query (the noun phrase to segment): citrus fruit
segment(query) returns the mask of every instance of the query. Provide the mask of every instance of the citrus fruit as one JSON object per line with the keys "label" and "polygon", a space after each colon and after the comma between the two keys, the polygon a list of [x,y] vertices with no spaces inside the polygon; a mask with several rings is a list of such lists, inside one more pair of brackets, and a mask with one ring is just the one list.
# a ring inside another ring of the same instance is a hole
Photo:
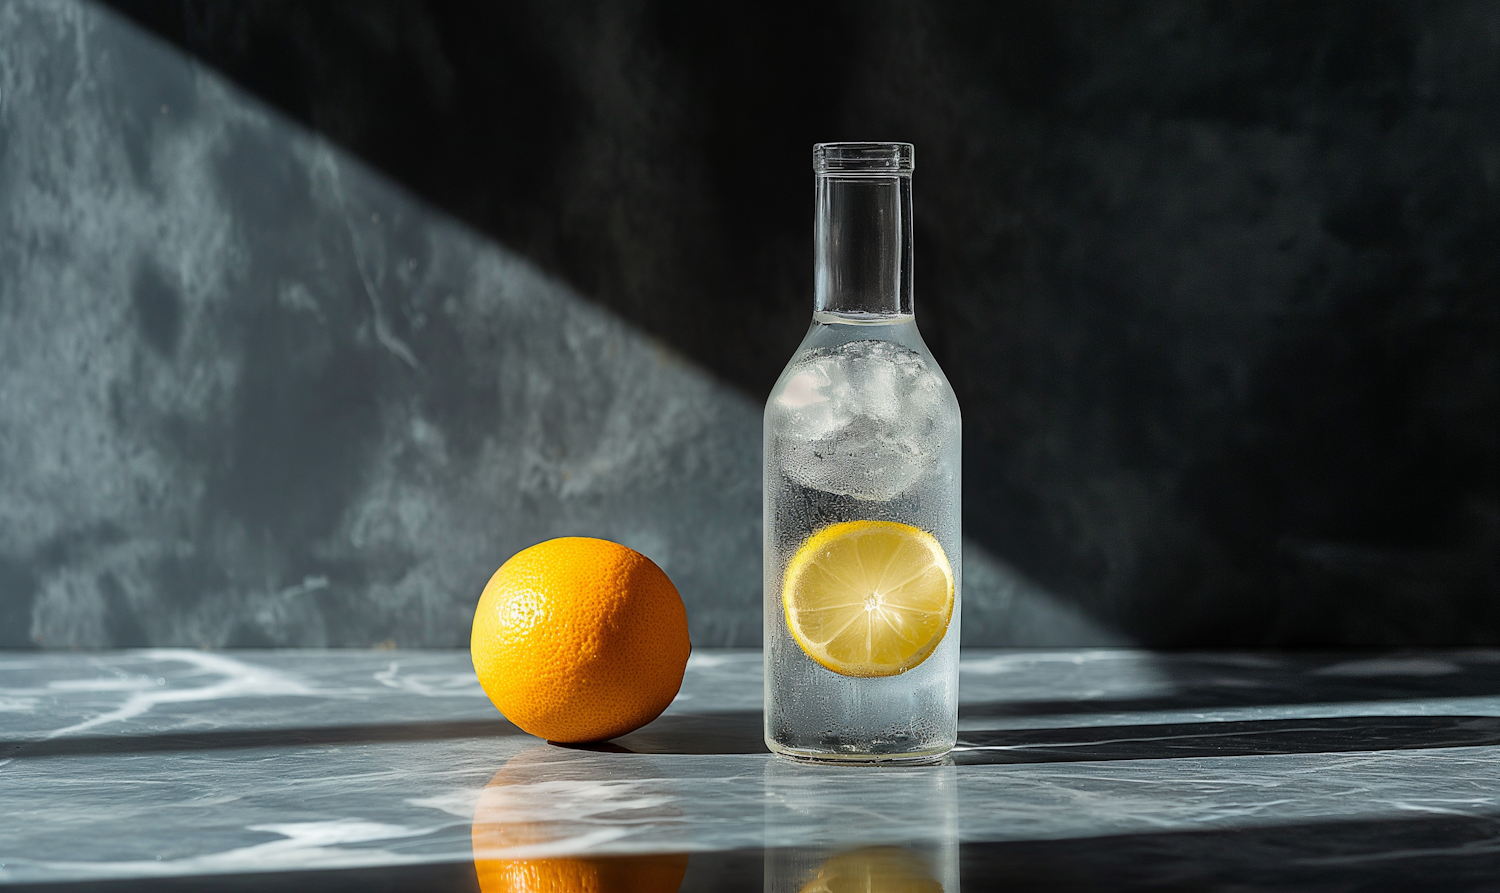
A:
{"label": "citrus fruit", "polygon": [[929,533],[907,524],[885,521],[854,521],[834,524],[811,536],[794,555],[784,576],[783,603],[790,633],[807,655],[826,668],[845,676],[876,677],[898,674],[914,668],[928,658],[943,638],[953,613],[955,592],[954,575],[940,543]]}
{"label": "citrus fruit", "polygon": [[943,887],[932,875],[925,861],[910,851],[894,845],[861,849],[836,855],[823,864],[814,878],[801,888],[801,893],[923,893],[942,893]]}
{"label": "citrus fruit", "polygon": [[523,859],[503,858],[506,849],[554,845],[576,830],[571,824],[561,829],[548,826],[548,799],[538,797],[532,785],[552,779],[553,758],[546,748],[536,747],[511,759],[497,772],[478,799],[471,829],[474,864],[480,893],[675,893],[682,883],[688,863],[687,854],[654,854],[606,856],[573,855]]}
{"label": "citrus fruit", "polygon": [[493,574],[476,608],[471,639],[471,656],[480,685],[505,717],[526,732],[561,744],[600,741],[627,733],[655,719],[677,695],[691,648],[684,605],[675,587],[661,569],[642,554],[610,541],[580,537],[552,539],[517,553]]}

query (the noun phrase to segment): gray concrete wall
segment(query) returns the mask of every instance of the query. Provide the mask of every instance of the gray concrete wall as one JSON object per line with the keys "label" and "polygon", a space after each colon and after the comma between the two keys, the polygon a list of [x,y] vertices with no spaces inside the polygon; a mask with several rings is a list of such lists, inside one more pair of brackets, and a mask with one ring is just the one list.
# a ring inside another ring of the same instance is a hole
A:
{"label": "gray concrete wall", "polygon": [[818,139],[901,138],[916,143],[916,305],[923,332],[956,388],[965,416],[965,640],[978,644],[1332,645],[1500,643],[1500,7],[1493,2],[940,4],[913,0],[740,5],[644,0],[447,5],[410,0],[224,4],[185,0],[0,0],[0,646],[463,644],[471,606],[489,573],[514,550],[559,533],[608,536],[646,551],[679,582],[699,644],[753,644],[759,639],[758,406],[807,323],[811,290],[809,144]]}
{"label": "gray concrete wall", "polygon": [[[555,535],[608,537],[647,553],[671,575],[686,599],[695,643],[755,646],[760,639],[759,398],[731,387],[505,246],[464,226],[151,34],[90,3],[0,3],[0,646],[69,648],[174,644],[196,646],[464,646],[473,606],[488,575],[514,551]],[[966,639],[992,643],[1104,642],[1122,640],[1023,578],[976,543],[966,552]]]}

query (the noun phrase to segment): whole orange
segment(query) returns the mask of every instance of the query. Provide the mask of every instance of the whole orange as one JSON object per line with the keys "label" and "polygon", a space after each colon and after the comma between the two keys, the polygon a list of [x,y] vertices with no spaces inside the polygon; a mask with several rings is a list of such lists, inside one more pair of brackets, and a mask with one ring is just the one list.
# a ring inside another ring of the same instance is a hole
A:
{"label": "whole orange", "polygon": [[529,733],[561,744],[600,741],[627,733],[655,719],[677,695],[691,648],[684,605],[675,587],[660,568],[639,552],[609,541],[582,537],[552,539],[517,553],[492,576],[481,597],[472,627],[471,656],[482,688],[507,719]]}

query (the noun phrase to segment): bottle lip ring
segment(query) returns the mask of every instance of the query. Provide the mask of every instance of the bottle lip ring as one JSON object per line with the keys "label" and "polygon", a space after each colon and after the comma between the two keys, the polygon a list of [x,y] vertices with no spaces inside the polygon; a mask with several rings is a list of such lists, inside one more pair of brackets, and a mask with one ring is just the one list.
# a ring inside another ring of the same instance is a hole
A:
{"label": "bottle lip ring", "polygon": [[815,144],[813,148],[813,167],[816,175],[861,176],[909,176],[914,169],[914,145],[906,142],[831,142]]}

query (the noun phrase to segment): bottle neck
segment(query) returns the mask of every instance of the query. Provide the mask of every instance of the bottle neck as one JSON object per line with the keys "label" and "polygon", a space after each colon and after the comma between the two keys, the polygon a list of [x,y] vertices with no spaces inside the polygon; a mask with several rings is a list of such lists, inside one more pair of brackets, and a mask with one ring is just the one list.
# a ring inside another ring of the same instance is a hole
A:
{"label": "bottle neck", "polygon": [[816,179],[815,254],[815,313],[857,317],[884,317],[913,314],[912,271],[912,207],[911,178],[909,169],[897,172],[818,172]]}

